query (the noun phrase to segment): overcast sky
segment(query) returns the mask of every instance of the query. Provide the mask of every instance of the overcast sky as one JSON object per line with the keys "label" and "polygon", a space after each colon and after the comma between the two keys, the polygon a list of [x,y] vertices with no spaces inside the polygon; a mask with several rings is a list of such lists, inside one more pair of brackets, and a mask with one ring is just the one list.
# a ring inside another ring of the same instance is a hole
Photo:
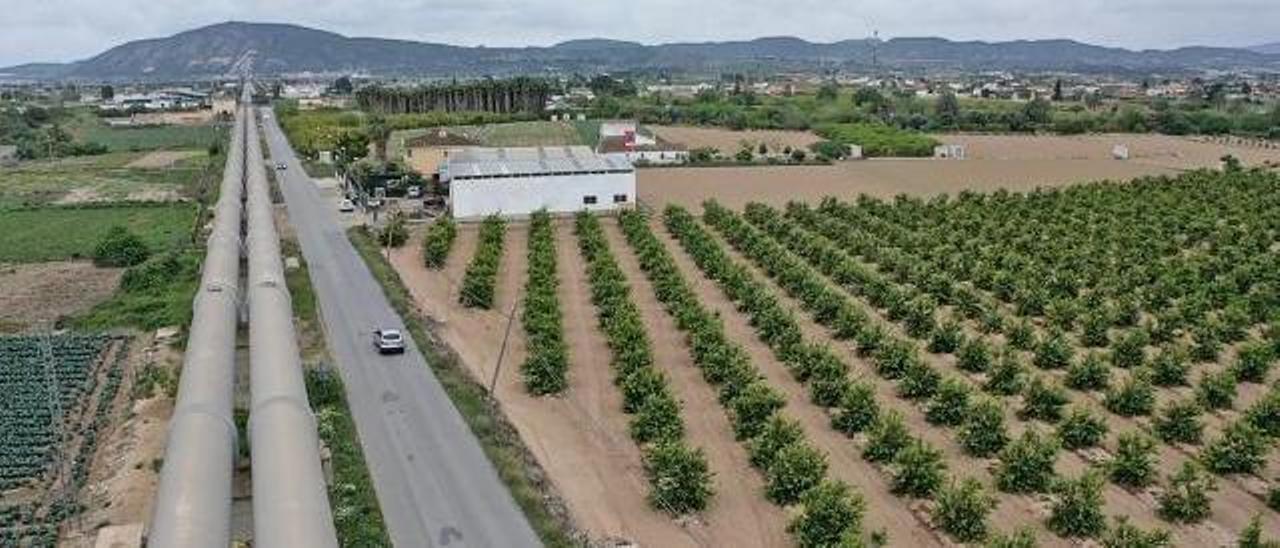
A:
{"label": "overcast sky", "polygon": [[296,23],[355,36],[375,36],[468,45],[547,45],[572,38],[601,37],[639,41],[644,43],[744,39],[765,36],[792,35],[820,42],[865,37],[878,29],[882,37],[937,36],[955,39],[1004,40],[1027,38],[1071,38],[1092,43],[1137,48],[1167,48],[1188,45],[1244,46],[1280,41],[1280,0],[771,0],[209,0],[193,2],[177,0],[0,0],[0,66],[39,61],[71,61],[91,56],[128,40],[165,36],[204,25],[231,20]]}

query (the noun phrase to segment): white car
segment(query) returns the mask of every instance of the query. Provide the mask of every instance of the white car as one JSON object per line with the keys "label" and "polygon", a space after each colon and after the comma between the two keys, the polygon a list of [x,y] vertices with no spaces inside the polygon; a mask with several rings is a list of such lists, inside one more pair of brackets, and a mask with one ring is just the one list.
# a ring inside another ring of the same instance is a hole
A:
{"label": "white car", "polygon": [[348,199],[343,199],[340,204],[338,210],[343,213],[347,213],[354,212],[355,208],[354,203]]}
{"label": "white car", "polygon": [[373,344],[380,354],[403,353],[405,349],[404,339],[399,330],[393,329],[381,329],[373,331]]}
{"label": "white car", "polygon": [[282,163],[277,163],[276,168],[277,171],[282,171],[287,170],[287,166],[285,163],[281,162]]}

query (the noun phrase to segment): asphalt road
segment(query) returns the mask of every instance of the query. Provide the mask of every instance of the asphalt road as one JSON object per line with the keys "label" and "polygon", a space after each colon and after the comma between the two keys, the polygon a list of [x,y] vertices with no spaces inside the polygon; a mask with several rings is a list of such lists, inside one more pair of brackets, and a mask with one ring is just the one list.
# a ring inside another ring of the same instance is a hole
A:
{"label": "asphalt road", "polygon": [[404,355],[380,356],[373,350],[371,330],[381,327],[405,329],[402,321],[337,222],[335,205],[325,199],[304,171],[273,117],[264,120],[265,133],[273,163],[284,161],[289,169],[276,172],[317,295],[328,346],[342,377],[365,456],[392,541],[399,548],[459,546],[512,548],[540,545],[540,541],[412,340]]}

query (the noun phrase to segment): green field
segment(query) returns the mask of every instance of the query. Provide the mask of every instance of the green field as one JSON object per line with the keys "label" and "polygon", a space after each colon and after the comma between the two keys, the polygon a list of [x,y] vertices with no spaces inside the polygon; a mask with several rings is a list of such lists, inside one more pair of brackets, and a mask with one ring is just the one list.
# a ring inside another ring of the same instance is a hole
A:
{"label": "green field", "polygon": [[110,228],[117,225],[124,226],[140,236],[155,253],[189,245],[197,207],[188,203],[159,204],[106,205],[90,207],[48,207],[12,210],[0,214],[0,263],[27,263],[90,257],[100,237]]}
{"label": "green field", "polygon": [[221,163],[221,156],[211,159],[202,148],[194,156],[176,161],[172,166],[163,168],[140,168],[128,167],[130,163],[143,158],[148,153],[132,152],[120,152],[101,155],[37,161],[23,162],[14,167],[0,168],[0,210],[57,202],[74,192],[86,201],[117,201],[160,193],[189,197],[193,196],[199,176],[210,162]]}
{"label": "green field", "polygon": [[[525,121],[482,125],[452,126],[444,128],[448,131],[465,136],[482,146],[499,147],[570,146],[580,145],[595,146],[599,130],[599,122],[572,122]],[[395,131],[389,141],[388,156],[392,158],[403,157],[405,142],[435,129],[412,129]]]}
{"label": "green field", "polygon": [[93,113],[80,111],[75,113],[66,129],[79,140],[102,144],[111,152],[160,150],[172,150],[194,148],[204,149],[213,143],[225,139],[225,128],[213,124],[197,126],[146,126],[119,128],[111,127]]}

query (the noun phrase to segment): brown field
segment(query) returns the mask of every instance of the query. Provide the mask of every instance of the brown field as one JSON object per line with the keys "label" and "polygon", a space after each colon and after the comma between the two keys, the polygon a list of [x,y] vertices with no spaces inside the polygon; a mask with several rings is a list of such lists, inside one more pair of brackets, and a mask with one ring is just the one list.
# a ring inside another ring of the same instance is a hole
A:
{"label": "brown field", "polygon": [[143,156],[125,165],[125,167],[132,169],[151,169],[168,168],[182,160],[199,156],[204,153],[200,151],[188,150],[182,151],[158,151],[150,152]]}
{"label": "brown field", "polygon": [[718,149],[722,154],[731,155],[740,150],[743,140],[752,143],[753,147],[763,142],[772,150],[781,150],[786,147],[799,148],[806,147],[822,139],[811,132],[801,131],[769,130],[733,131],[724,129],[682,126],[652,126],[646,125],[645,128],[652,130],[658,137],[666,141],[686,146],[690,149],[708,147]]}
{"label": "brown field", "polygon": [[[884,159],[842,162],[829,166],[739,167],[715,168],[653,168],[638,171],[638,189],[642,201],[657,208],[672,202],[694,207],[710,197],[736,209],[751,200],[779,204],[790,200],[815,201],[825,196],[852,197],[862,194],[885,198],[901,194],[926,196],[967,190],[988,191],[1003,189],[1026,191],[1041,187],[1105,180],[1121,181],[1143,176],[1175,174],[1183,170],[1218,166],[1222,155],[1233,154],[1247,165],[1259,165],[1267,161],[1280,161],[1280,150],[1243,146],[1228,146],[1169,136],[1121,136],[1049,137],[956,135],[940,138],[944,141],[968,145],[968,160]],[[1127,162],[1111,159],[1112,145],[1126,142],[1133,156]],[[704,134],[719,132],[724,142],[749,133],[704,129],[695,130]]]}
{"label": "brown field", "polygon": [[67,261],[14,265],[0,265],[0,333],[38,329],[62,317],[85,311],[112,294],[115,290],[123,273],[122,269],[97,268],[88,261]]}

